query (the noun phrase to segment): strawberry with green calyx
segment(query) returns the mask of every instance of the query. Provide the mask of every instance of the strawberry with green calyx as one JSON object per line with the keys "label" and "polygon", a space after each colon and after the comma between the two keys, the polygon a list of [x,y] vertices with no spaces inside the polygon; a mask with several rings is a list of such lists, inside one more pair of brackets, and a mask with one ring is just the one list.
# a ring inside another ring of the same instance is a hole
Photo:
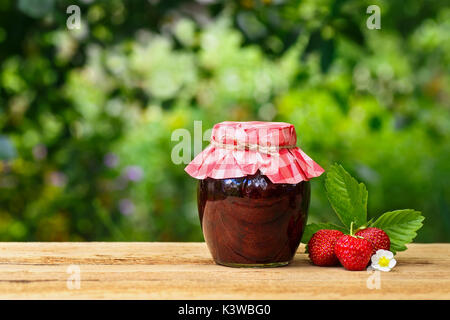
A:
{"label": "strawberry with green calyx", "polygon": [[309,256],[313,264],[320,266],[332,266],[338,264],[338,260],[334,252],[334,247],[337,240],[345,234],[340,231],[334,230],[321,229],[316,232],[311,238],[308,243],[308,248]]}
{"label": "strawberry with green calyx", "polygon": [[355,236],[345,235],[336,242],[335,249],[335,253],[338,259],[344,268],[351,271],[358,271],[365,270],[369,262],[372,255],[373,247],[369,240]]}
{"label": "strawberry with green calyx", "polygon": [[334,251],[339,261],[345,269],[352,271],[358,271],[365,270],[369,262],[372,255],[373,250],[373,246],[371,242],[367,240],[362,237],[353,234],[353,223],[351,223],[350,230],[350,234],[342,236],[338,239],[334,248]]}
{"label": "strawberry with green calyx", "polygon": [[369,227],[367,228],[360,228],[355,234],[355,235],[360,236],[367,240],[371,242],[373,246],[373,250],[372,255],[376,253],[377,251],[381,249],[389,251],[390,249],[390,239],[386,232],[378,228],[373,227]]}
{"label": "strawberry with green calyx", "polygon": [[[302,243],[307,243],[316,231],[322,229],[333,229],[341,231],[345,233],[349,233],[351,227],[360,233],[356,235],[366,237],[370,241],[374,241],[374,247],[392,251],[394,254],[399,251],[403,251],[407,249],[406,244],[410,243],[416,236],[418,231],[423,225],[424,218],[420,212],[410,209],[398,210],[384,213],[374,221],[367,221],[367,210],[368,192],[364,184],[360,183],[349,174],[341,165],[335,164],[328,170],[325,184],[327,196],[331,205],[341,222],[342,225],[326,223],[313,223],[306,226],[302,239]],[[388,246],[388,237],[390,246]]]}

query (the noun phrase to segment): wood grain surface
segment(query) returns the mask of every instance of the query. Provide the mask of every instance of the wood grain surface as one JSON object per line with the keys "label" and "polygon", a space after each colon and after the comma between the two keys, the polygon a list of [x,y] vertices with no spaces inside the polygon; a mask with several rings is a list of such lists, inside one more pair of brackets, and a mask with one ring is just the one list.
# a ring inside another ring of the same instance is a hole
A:
{"label": "wood grain surface", "polygon": [[[7,299],[450,299],[450,244],[411,244],[408,251],[397,254],[398,265],[389,273],[370,274],[366,271],[356,272],[347,271],[340,267],[323,268],[311,265],[304,251],[304,246],[300,247],[293,262],[287,267],[264,269],[231,268],[215,265],[204,243],[90,243],[0,243],[0,299]],[[380,289],[368,288],[367,283],[375,285],[378,274]],[[69,272],[79,270],[80,288],[76,289],[77,275]]]}

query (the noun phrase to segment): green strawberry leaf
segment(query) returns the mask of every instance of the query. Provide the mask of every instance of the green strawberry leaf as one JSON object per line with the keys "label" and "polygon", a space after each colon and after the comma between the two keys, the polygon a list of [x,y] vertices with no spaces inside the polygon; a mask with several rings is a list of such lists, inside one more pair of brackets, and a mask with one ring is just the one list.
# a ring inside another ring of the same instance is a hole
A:
{"label": "green strawberry leaf", "polygon": [[312,236],[313,236],[313,234],[322,229],[330,229],[337,230],[341,231],[345,233],[349,231],[346,227],[341,226],[330,223],[311,223],[306,226],[303,234],[301,242],[307,244]]}
{"label": "green strawberry leaf", "polygon": [[367,223],[367,207],[368,191],[363,183],[358,183],[340,164],[334,164],[330,169],[327,174],[325,185],[329,201],[334,210],[344,225],[349,228],[353,221],[356,229],[357,228]]}
{"label": "green strawberry leaf", "polygon": [[421,212],[410,209],[405,209],[403,210],[399,210],[383,213],[376,221],[372,223],[371,227],[376,227],[385,231],[389,236],[391,243],[391,247],[390,249],[394,254],[398,251],[403,251],[407,249],[405,245],[411,242],[416,236],[418,231],[423,225],[424,216],[422,216]]}

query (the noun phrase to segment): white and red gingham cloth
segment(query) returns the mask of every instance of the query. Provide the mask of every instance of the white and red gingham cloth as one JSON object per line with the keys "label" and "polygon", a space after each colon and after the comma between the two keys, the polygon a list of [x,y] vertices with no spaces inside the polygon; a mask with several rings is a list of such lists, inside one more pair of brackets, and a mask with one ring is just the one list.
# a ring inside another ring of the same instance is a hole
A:
{"label": "white and red gingham cloth", "polygon": [[265,175],[274,183],[280,183],[295,184],[321,175],[325,171],[299,148],[296,145],[297,139],[295,129],[292,124],[280,122],[261,122],[257,121],[245,122],[233,122],[227,121],[216,124],[213,128],[211,138],[211,144],[193,159],[185,169],[188,174],[197,179],[204,179],[208,177],[216,179],[236,178],[255,174],[258,170]]}

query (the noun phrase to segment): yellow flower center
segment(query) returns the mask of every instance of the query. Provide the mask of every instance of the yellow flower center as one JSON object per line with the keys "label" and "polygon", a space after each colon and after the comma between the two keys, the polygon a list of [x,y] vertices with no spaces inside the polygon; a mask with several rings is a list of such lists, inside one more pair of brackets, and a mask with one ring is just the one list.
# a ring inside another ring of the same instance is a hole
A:
{"label": "yellow flower center", "polygon": [[389,265],[390,260],[387,258],[383,256],[383,258],[382,256],[379,260],[379,265],[382,267],[388,267]]}

